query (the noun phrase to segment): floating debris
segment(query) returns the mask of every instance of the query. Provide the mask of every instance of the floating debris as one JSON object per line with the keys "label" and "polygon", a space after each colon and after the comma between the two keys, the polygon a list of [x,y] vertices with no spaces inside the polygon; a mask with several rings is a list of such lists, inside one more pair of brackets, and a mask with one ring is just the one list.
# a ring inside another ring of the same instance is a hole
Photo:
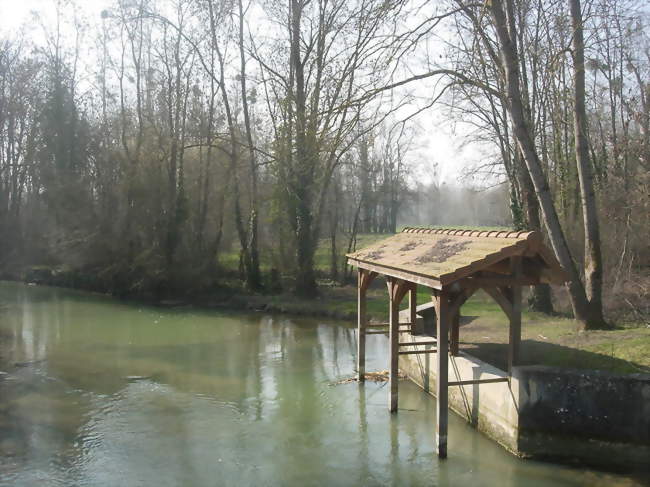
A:
{"label": "floating debris", "polygon": [[45,362],[45,358],[40,360],[29,361],[21,362],[15,362],[13,365],[16,367],[27,367],[41,363]]}
{"label": "floating debris", "polygon": [[131,375],[133,376],[128,376],[124,377],[124,379],[130,382],[136,382],[140,381],[151,380],[153,376],[145,376]]}
{"label": "floating debris", "polygon": [[[389,370],[381,370],[383,371],[371,372],[367,372],[365,375],[365,380],[373,382],[387,382],[389,379]],[[337,381],[330,383],[331,386],[345,384],[349,383],[358,382],[357,376],[341,379]],[[397,374],[399,380],[403,380],[407,378],[407,376],[401,372]]]}

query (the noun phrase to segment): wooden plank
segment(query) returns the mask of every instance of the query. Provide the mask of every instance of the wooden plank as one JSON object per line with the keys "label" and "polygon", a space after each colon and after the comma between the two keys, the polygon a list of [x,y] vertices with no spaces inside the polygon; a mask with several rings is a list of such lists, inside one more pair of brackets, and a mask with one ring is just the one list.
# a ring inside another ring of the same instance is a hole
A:
{"label": "wooden plank", "polygon": [[444,289],[436,293],[435,299],[437,306],[437,328],[438,352],[436,356],[437,373],[436,390],[436,411],[437,415],[436,432],[436,449],[439,458],[447,458],[448,409],[448,348],[449,298],[447,289]]}
{"label": "wooden plank", "polygon": [[374,264],[352,258],[348,258],[348,264],[350,265],[369,270],[388,277],[392,277],[405,280],[432,288],[437,289],[441,287],[440,281],[438,279],[419,274]]}
{"label": "wooden plank", "polygon": [[[376,330],[366,331],[365,334],[368,335],[382,334],[384,335],[389,333],[390,331],[387,327],[386,329],[380,330]],[[410,328],[401,328],[400,326],[399,331],[400,332],[410,331]]]}
{"label": "wooden plank", "polygon": [[359,268],[358,273],[358,301],[357,305],[358,309],[358,321],[357,325],[358,329],[358,337],[357,344],[358,348],[357,355],[357,377],[359,382],[365,381],[366,337],[367,318],[366,307],[366,297],[367,285],[364,285],[368,271]]}
{"label": "wooden plank", "polygon": [[437,353],[437,349],[432,349],[428,350],[414,350],[402,351],[398,352],[399,355],[403,355],[424,354],[428,354]]}
{"label": "wooden plank", "polygon": [[460,386],[480,384],[498,383],[503,382],[508,382],[509,378],[505,377],[503,378],[483,379],[469,380],[465,380],[448,382],[448,387],[456,386]]}
{"label": "wooden plank", "polygon": [[[522,304],[522,287],[518,285],[513,285],[510,289],[511,310],[509,331],[508,374],[512,376],[513,367],[518,364],[521,345],[521,326]],[[521,257],[511,257],[511,272],[517,277],[521,275],[523,271]]]}
{"label": "wooden plank", "polygon": [[[391,324],[388,322],[384,322],[386,323],[382,323],[376,324],[378,323],[372,324],[367,324],[368,329],[369,328],[384,328],[388,329],[388,326]],[[412,324],[409,322],[402,322],[398,325],[403,326],[409,326]]]}
{"label": "wooden plank", "polygon": [[437,343],[436,339],[432,341],[423,341],[417,342],[419,341],[407,342],[400,342],[399,345],[402,346],[408,346],[429,345],[433,345],[437,344]]}

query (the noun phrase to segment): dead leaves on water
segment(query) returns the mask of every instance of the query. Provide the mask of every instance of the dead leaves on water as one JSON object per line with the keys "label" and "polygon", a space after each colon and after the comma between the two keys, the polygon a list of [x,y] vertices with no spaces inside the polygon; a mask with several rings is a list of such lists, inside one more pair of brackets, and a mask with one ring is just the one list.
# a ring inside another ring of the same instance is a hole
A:
{"label": "dead leaves on water", "polygon": [[[389,370],[380,370],[382,371],[370,372],[365,373],[365,380],[373,382],[387,382],[389,379]],[[330,383],[329,385],[332,386],[351,383],[358,382],[357,375],[350,377],[341,379]],[[398,379],[401,380],[408,378],[406,375],[400,372],[398,375]]]}

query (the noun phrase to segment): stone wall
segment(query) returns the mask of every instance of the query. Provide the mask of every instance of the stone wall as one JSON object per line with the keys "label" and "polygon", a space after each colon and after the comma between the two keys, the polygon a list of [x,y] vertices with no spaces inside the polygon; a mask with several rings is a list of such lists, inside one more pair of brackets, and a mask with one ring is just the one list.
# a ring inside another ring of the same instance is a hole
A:
{"label": "stone wall", "polygon": [[636,463],[650,468],[650,374],[619,375],[595,371],[564,369],[541,366],[516,367],[513,374],[518,386],[519,404],[518,451],[530,456],[582,461],[593,464],[605,462],[612,465],[624,465]]}

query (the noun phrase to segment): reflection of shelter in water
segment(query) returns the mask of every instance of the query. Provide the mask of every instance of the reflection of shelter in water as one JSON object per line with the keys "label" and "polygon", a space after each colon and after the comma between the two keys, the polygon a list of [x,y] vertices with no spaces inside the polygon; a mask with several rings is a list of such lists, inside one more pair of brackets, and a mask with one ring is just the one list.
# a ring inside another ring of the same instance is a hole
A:
{"label": "reflection of shelter in water", "polygon": [[[543,283],[561,284],[566,281],[566,276],[553,254],[544,244],[539,232],[523,232],[407,228],[400,233],[348,255],[348,263],[358,268],[358,372],[360,382],[365,378],[365,338],[367,334],[383,333],[382,327],[388,326],[390,345],[390,411],[396,411],[398,399],[398,355],[436,355],[436,386],[437,408],[436,445],[439,457],[446,457],[447,441],[448,387],[500,382],[509,382],[513,367],[518,361],[521,337],[521,286]],[[459,354],[459,320],[461,306],[480,288],[497,302],[509,319],[508,374],[498,378],[448,381],[448,355],[455,356]],[[366,313],[366,292],[372,280],[379,275],[386,276],[390,302],[389,323],[382,325],[368,325]],[[432,293],[432,302],[417,307],[417,285],[429,287]],[[399,305],[408,292],[409,296],[408,322],[399,323]],[[427,335],[432,339],[422,340],[421,335]]]}

